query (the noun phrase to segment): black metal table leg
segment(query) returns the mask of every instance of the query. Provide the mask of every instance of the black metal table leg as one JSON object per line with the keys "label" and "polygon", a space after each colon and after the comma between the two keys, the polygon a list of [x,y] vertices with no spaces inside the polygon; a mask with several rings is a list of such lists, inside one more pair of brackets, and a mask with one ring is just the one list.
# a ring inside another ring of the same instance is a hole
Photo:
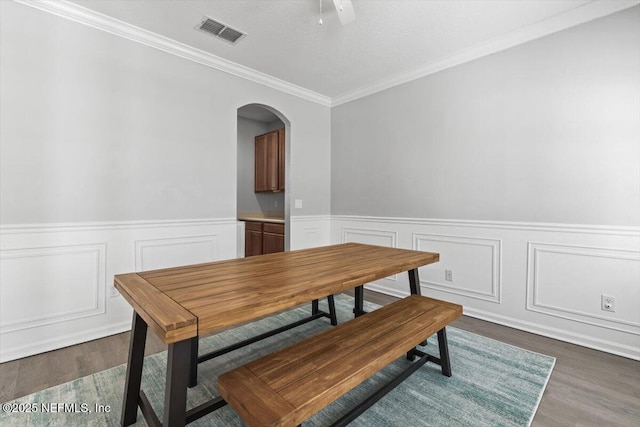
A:
{"label": "black metal table leg", "polygon": [[335,305],[334,294],[327,296],[328,303],[329,309],[329,313],[330,321],[332,326],[337,326],[338,323]]}
{"label": "black metal table leg", "polygon": [[319,301],[320,300],[316,299],[312,301],[312,315],[319,313]]}
{"label": "black metal table leg", "polygon": [[412,295],[421,295],[421,293],[419,277],[418,269],[417,268],[408,271],[409,280],[410,284],[410,291]]}
{"label": "black metal table leg", "polygon": [[412,361],[414,361],[416,356],[416,349],[415,347],[406,353],[406,356],[407,360]]}
{"label": "black metal table leg", "polygon": [[363,307],[364,299],[364,289],[363,285],[362,285],[355,288],[355,296],[354,317],[358,317],[363,314],[366,314]]}
{"label": "black metal table leg", "polygon": [[138,399],[140,391],[142,373],[147,330],[147,325],[143,319],[134,311],[133,317],[128,360],[124,393],[121,423],[123,427],[128,426],[135,423],[137,418],[138,404]]}
{"label": "black metal table leg", "polygon": [[190,363],[189,380],[188,387],[191,388],[197,385],[198,360],[199,337],[196,336],[191,339],[190,349],[191,355],[190,359]]}
{"label": "black metal table leg", "polygon": [[448,377],[452,377],[451,369],[446,332],[446,328],[442,328],[437,334],[441,362],[442,374]]}
{"label": "black metal table leg", "polygon": [[167,366],[163,426],[166,427],[183,427],[185,424],[187,389],[189,378],[189,371],[191,360],[190,356],[191,352],[192,340],[188,339],[168,345]]}

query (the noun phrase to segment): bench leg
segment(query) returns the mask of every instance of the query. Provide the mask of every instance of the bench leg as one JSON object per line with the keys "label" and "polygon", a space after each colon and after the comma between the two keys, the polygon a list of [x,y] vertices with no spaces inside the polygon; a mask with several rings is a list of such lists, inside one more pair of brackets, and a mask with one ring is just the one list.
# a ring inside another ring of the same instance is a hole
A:
{"label": "bench leg", "polygon": [[437,334],[441,362],[442,374],[448,377],[452,377],[448,346],[446,332],[446,328],[442,328]]}
{"label": "bench leg", "polygon": [[[420,286],[419,273],[417,268],[408,271],[408,274],[410,286],[410,293],[413,295],[421,295],[421,290]],[[427,344],[427,339],[419,345],[426,346]],[[408,360],[413,360],[412,358]]]}
{"label": "bench leg", "polygon": [[320,300],[316,299],[312,301],[312,315],[318,314],[319,312],[319,301]]}
{"label": "bench leg", "polygon": [[138,400],[140,391],[147,329],[147,325],[143,319],[134,311],[133,317],[126,377],[121,422],[122,427],[127,426],[135,423],[137,418],[138,404]]}

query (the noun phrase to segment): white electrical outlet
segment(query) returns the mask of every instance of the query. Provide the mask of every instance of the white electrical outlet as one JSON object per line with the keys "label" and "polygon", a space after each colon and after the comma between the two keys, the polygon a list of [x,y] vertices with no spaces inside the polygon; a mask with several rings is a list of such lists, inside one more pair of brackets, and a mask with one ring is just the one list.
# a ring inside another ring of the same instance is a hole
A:
{"label": "white electrical outlet", "polygon": [[615,312],[616,308],[616,302],[615,297],[611,296],[608,296],[603,294],[602,296],[601,294],[601,307],[602,311]]}
{"label": "white electrical outlet", "polygon": [[445,270],[445,280],[451,282],[453,282],[453,274],[452,270]]}
{"label": "white electrical outlet", "polygon": [[301,209],[302,207],[302,199],[295,199],[295,208],[297,209]]}
{"label": "white electrical outlet", "polygon": [[120,296],[120,295],[117,289],[113,286],[111,286],[110,289],[110,297],[116,297]]}

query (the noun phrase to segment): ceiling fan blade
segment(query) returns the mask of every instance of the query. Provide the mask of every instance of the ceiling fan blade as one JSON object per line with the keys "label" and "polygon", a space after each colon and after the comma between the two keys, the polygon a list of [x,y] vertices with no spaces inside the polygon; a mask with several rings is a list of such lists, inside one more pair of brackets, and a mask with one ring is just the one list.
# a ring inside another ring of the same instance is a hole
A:
{"label": "ceiling fan blade", "polygon": [[356,19],[354,8],[351,0],[333,0],[335,7],[342,25],[348,24]]}

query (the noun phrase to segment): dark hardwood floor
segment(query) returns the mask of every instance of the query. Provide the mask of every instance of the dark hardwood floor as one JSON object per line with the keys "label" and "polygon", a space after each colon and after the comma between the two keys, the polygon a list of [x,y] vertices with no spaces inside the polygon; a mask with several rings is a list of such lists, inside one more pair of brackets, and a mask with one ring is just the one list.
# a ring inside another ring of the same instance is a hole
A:
{"label": "dark hardwood floor", "polygon": [[[453,326],[523,348],[556,357],[556,364],[533,422],[533,427],[596,426],[640,427],[640,362],[544,337],[464,316],[455,322]],[[54,351],[0,364],[0,402],[6,402],[46,388],[113,367],[126,362],[129,342],[129,333],[124,333]],[[152,333],[148,333],[146,354],[151,354],[166,350],[166,346]],[[365,300],[384,305],[396,298],[365,290]]]}

